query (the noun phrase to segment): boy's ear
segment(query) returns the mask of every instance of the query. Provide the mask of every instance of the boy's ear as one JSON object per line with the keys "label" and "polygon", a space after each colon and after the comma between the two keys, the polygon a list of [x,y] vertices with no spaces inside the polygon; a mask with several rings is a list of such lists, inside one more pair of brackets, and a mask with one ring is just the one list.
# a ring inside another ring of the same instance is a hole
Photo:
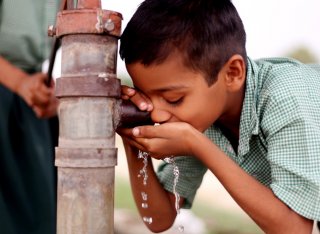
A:
{"label": "boy's ear", "polygon": [[225,83],[228,90],[232,91],[236,91],[242,88],[243,85],[245,81],[246,75],[246,64],[242,56],[237,54],[231,57],[224,66],[224,73]]}

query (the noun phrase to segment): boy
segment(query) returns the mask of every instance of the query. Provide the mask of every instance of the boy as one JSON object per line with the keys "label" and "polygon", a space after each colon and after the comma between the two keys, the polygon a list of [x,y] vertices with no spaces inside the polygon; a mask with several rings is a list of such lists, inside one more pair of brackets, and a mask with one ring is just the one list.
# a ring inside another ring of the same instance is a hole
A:
{"label": "boy", "polygon": [[[247,57],[245,47],[245,31],[241,20],[230,0],[146,0],[141,4],[125,29],[121,38],[120,54],[125,62],[135,88],[123,87],[123,97],[131,100],[142,110],[150,111],[153,121],[160,124],[153,126],[141,126],[130,129],[119,130],[125,145],[132,189],[141,217],[152,217],[153,222],[145,223],[151,231],[158,232],[168,229],[176,218],[175,200],[172,190],[173,177],[171,164],[162,164],[156,175],[149,159],[147,185],[143,185],[141,178],[137,177],[142,166],[142,161],[138,157],[138,150],[148,152],[152,158],[161,159],[172,156],[180,170],[180,175],[177,191],[181,195],[180,206],[189,209],[207,168],[216,176],[233,198],[252,219],[267,233],[311,233],[314,220],[320,220],[320,74],[316,69],[293,60],[283,58],[254,61]],[[143,200],[141,192],[148,194],[148,209],[141,207]]]}

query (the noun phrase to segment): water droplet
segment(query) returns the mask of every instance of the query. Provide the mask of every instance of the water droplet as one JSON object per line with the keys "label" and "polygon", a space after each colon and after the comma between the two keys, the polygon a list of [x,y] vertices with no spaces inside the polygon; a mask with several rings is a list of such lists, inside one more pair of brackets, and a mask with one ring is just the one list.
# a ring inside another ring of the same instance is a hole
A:
{"label": "water droplet", "polygon": [[151,224],[153,220],[152,221],[152,217],[143,217],[143,221],[149,224]]}
{"label": "water droplet", "polygon": [[[143,176],[143,184],[146,185],[147,183],[148,176],[147,172],[148,160],[149,154],[145,152],[139,151],[138,158],[143,159],[143,167],[139,172],[138,178],[139,177]],[[144,202],[148,200],[148,196],[146,192],[142,191],[141,194],[142,200],[145,201],[141,203],[141,207],[145,209],[149,208],[148,207],[148,203]],[[143,217],[143,221],[149,224],[153,223],[152,222],[152,217]]]}
{"label": "water droplet", "polygon": [[179,177],[179,169],[177,165],[176,166],[175,161],[173,157],[168,157],[164,159],[164,160],[169,163],[172,164],[173,168],[174,181],[173,182],[173,192],[175,196],[175,206],[177,214],[181,213],[180,212],[179,201],[180,203],[180,195],[178,193],[176,188],[178,183]]}
{"label": "water droplet", "polygon": [[[162,160],[173,165],[173,173],[174,177],[173,186],[173,191],[175,198],[175,208],[178,215],[180,212],[179,201],[180,203],[180,196],[178,193],[176,188],[178,183],[179,177],[179,170],[178,166],[176,166],[174,159],[174,157],[167,157]],[[143,184],[146,185],[147,183],[148,176],[147,171],[148,160],[149,154],[146,152],[139,151],[138,158],[143,159],[143,167],[139,172],[138,177],[144,176],[143,177]],[[150,224],[153,222],[152,217],[143,217],[143,221],[148,224]],[[142,199],[143,201],[147,201],[148,197],[146,192],[141,192]],[[142,208],[148,208],[148,203],[144,202],[141,203]],[[181,224],[178,228],[179,232],[184,232],[184,228]]]}
{"label": "water droplet", "polygon": [[139,150],[138,157],[139,158],[145,158],[149,156],[149,153],[148,152],[144,152]]}
{"label": "water droplet", "polygon": [[[173,182],[173,191],[175,198],[175,208],[178,215],[180,212],[179,201],[180,203],[180,197],[179,193],[178,193],[176,188],[178,183],[179,177],[179,169],[177,165],[175,163],[174,157],[167,157],[163,159],[166,163],[172,164],[173,168],[174,181]],[[179,232],[183,232],[184,230],[184,228],[181,224],[178,228]]]}
{"label": "water droplet", "polygon": [[146,201],[148,197],[147,193],[143,192],[141,192],[142,199],[145,201]]}
{"label": "water droplet", "polygon": [[148,176],[147,172],[148,158],[149,154],[147,152],[143,152],[139,150],[138,158],[143,159],[143,163],[144,165],[142,169],[140,170],[139,174],[143,176],[143,184],[146,185],[147,183]]}
{"label": "water droplet", "polygon": [[169,164],[174,162],[174,161],[173,157],[167,157],[163,159],[164,162],[169,163]]}

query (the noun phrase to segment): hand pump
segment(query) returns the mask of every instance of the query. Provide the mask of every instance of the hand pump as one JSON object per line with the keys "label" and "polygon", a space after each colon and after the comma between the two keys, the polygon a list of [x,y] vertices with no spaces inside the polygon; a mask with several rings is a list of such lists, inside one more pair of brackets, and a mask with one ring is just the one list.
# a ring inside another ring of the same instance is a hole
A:
{"label": "hand pump", "polygon": [[61,77],[56,80],[56,95],[59,99],[58,115],[59,119],[59,142],[56,151],[55,164],[58,168],[57,223],[57,234],[110,234],[114,232],[114,184],[115,166],[117,162],[117,150],[115,146],[115,128],[124,125],[136,125],[150,118],[146,112],[139,112],[134,106],[129,103],[121,101],[120,80],[116,78],[116,73],[118,41],[121,31],[121,23],[122,17],[120,13],[101,9],[101,0],[78,0],[75,4],[74,0],[64,0],[61,9],[57,14],[56,25],[49,27],[49,36],[55,36],[61,43]]}

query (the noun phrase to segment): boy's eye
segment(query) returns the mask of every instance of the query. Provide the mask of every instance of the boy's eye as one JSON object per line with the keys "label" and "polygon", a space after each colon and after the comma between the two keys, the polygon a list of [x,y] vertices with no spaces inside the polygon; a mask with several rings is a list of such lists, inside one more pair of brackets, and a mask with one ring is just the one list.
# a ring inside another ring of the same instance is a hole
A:
{"label": "boy's eye", "polygon": [[176,106],[182,103],[183,99],[183,97],[180,98],[175,100],[167,100],[167,103],[173,106]]}

